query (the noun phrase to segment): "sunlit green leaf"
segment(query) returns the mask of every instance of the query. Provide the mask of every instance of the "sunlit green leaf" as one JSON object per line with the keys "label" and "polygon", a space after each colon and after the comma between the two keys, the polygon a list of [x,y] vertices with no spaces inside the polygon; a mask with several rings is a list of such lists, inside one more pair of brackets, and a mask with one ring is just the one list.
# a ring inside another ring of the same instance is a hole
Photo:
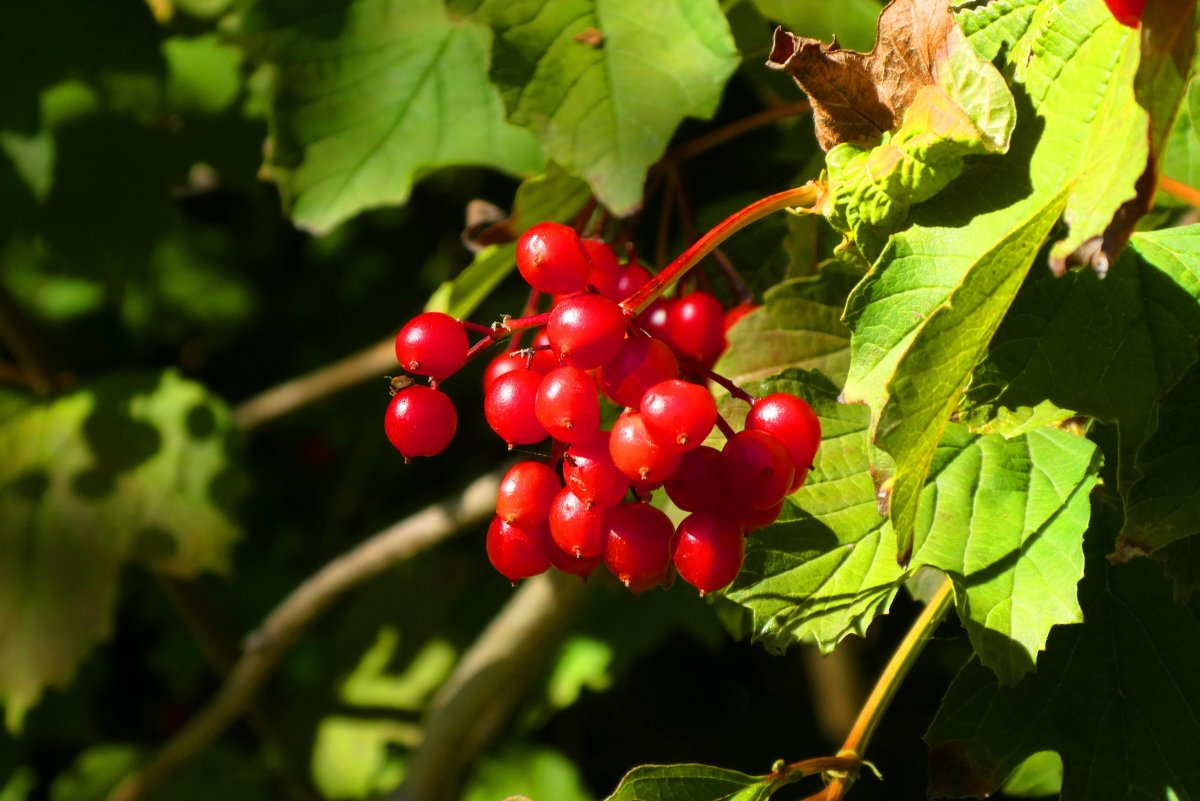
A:
{"label": "sunlit green leaf", "polygon": [[751,776],[734,771],[698,764],[682,764],[666,766],[649,765],[635,768],[624,777],[616,790],[604,801],[763,801],[769,797],[772,789],[763,777]]}

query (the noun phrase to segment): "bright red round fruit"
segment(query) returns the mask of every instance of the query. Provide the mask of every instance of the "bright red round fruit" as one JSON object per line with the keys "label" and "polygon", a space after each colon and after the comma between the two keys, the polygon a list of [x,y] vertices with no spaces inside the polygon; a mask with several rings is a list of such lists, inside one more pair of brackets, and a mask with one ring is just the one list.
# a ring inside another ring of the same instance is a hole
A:
{"label": "bright red round fruit", "polygon": [[616,421],[610,435],[609,448],[612,459],[618,470],[631,479],[646,484],[656,484],[666,480],[678,467],[680,460],[680,451],[664,448],[649,435],[639,413],[625,413]]}
{"label": "bright red round fruit", "polygon": [[395,351],[400,365],[408,372],[440,380],[448,377],[462,367],[465,362],[469,346],[468,337],[461,323],[448,315],[440,312],[427,312],[414,317],[398,333],[395,343]]}
{"label": "bright red round fruit", "polygon": [[653,276],[647,268],[636,262],[631,262],[622,266],[616,285],[615,294],[608,296],[617,301],[623,301],[651,280]]}
{"label": "bright red round fruit", "polygon": [[564,456],[563,465],[563,474],[566,484],[575,494],[586,502],[606,506],[613,506],[621,502],[630,488],[630,479],[618,470],[612,460],[609,447],[610,432],[600,431],[585,441],[571,445]]}
{"label": "bright red round fruit", "polygon": [[610,246],[601,240],[588,238],[583,240],[583,245],[590,258],[591,266],[588,283],[603,295],[616,300],[623,299],[619,297],[614,298],[617,292],[621,275],[621,267],[618,262],[616,255]]}
{"label": "bright red round fruit", "polygon": [[729,489],[725,477],[721,452],[712,447],[702,446],[683,454],[679,467],[665,483],[666,494],[682,510],[690,512],[720,510],[723,500],[729,496]]}
{"label": "bright red round fruit", "polygon": [[570,227],[552,222],[542,222],[531,227],[519,238],[516,251],[516,264],[521,275],[532,288],[548,294],[568,294],[582,290],[587,282],[592,266],[580,236]]}
{"label": "bright red round fruit", "polygon": [[720,513],[714,512],[697,512],[684,519],[677,529],[672,554],[673,562],[680,577],[704,593],[715,591],[728,586],[736,577],[741,568],[744,555],[744,536],[736,521]]}
{"label": "bright red round fruit", "polygon": [[652,386],[642,398],[639,409],[647,431],[660,445],[669,450],[683,451],[700,446],[713,429],[718,414],[715,399],[705,387],[677,379],[671,379]]}
{"label": "bright red round fruit", "polygon": [[786,448],[768,432],[747,429],[738,433],[727,441],[722,451],[723,468],[731,496],[742,506],[752,509],[763,509],[771,507],[783,500],[789,492],[795,473],[792,460]]}
{"label": "bright red round fruit", "polygon": [[547,519],[554,498],[562,486],[557,473],[547,465],[541,462],[525,461],[512,466],[502,478],[497,495],[496,514],[507,522],[523,527],[529,527]]}
{"label": "bright red round fruit", "polygon": [[413,457],[436,455],[445,449],[453,438],[457,423],[457,415],[453,402],[444,393],[426,386],[414,384],[399,391],[390,401],[385,417],[385,432],[391,442],[407,460]]}
{"label": "bright red round fruit", "polygon": [[719,300],[708,292],[696,291],[676,300],[669,309],[667,322],[670,332],[670,342],[679,353],[706,366],[712,364],[724,351],[727,345],[725,337],[724,310]]}
{"label": "bright red round fruit", "polygon": [[1114,18],[1120,23],[1129,27],[1136,28],[1140,23],[1146,0],[1106,0],[1107,5]]}
{"label": "bright red round fruit", "polygon": [[772,435],[787,449],[795,466],[797,475],[801,484],[812,464],[822,436],[820,421],[811,406],[801,398],[787,393],[774,393],[758,399],[754,402],[745,422],[745,429],[763,431]]}
{"label": "bright red round fruit", "polygon": [[670,316],[670,311],[675,303],[674,299],[660,297],[652,302],[642,313],[637,316],[637,322],[646,333],[668,345],[674,352],[678,352],[671,337]]}
{"label": "bright red round fruit", "polygon": [[518,370],[501,375],[487,390],[484,401],[484,415],[489,425],[509,446],[536,443],[546,438],[548,434],[537,418],[535,411],[537,393],[543,378],[542,374],[528,370]]}
{"label": "bright red round fruit", "polygon": [[599,367],[618,353],[625,337],[626,324],[624,314],[616,302],[599,295],[583,294],[565,299],[552,309],[546,331],[553,350],[567,363],[584,371]]}
{"label": "bright red round fruit", "polygon": [[553,438],[562,442],[575,443],[591,437],[600,427],[600,410],[595,381],[588,372],[565,364],[550,372],[542,381],[536,397],[535,411],[538,421]]}
{"label": "bright red round fruit", "polygon": [[603,555],[588,558],[578,557],[561,549],[555,542],[552,537],[547,537],[545,541],[546,554],[552,566],[562,572],[578,576],[584,580],[598,567],[604,562]]}
{"label": "bright red round fruit", "polygon": [[620,406],[637,408],[646,390],[659,383],[679,376],[678,362],[668,345],[658,339],[645,336],[632,336],[624,340],[616,356],[600,367],[600,383],[606,395]]}
{"label": "bright red round fruit", "polygon": [[526,529],[509,523],[497,516],[490,524],[486,538],[486,548],[489,560],[495,569],[511,581],[532,577],[546,571],[551,564],[546,552],[545,542],[549,535],[545,521]]}
{"label": "bright red round fruit", "polygon": [[671,560],[671,543],[675,528],[665,513],[645,503],[630,503],[621,505],[611,510],[606,518],[607,537],[604,550],[604,560],[610,571],[635,594],[662,583]]}
{"label": "bright red round fruit", "polygon": [[602,554],[607,533],[604,524],[604,518],[610,507],[588,504],[577,496],[568,488],[563,488],[554,498],[548,519],[551,537],[561,549],[580,558],[591,558]]}

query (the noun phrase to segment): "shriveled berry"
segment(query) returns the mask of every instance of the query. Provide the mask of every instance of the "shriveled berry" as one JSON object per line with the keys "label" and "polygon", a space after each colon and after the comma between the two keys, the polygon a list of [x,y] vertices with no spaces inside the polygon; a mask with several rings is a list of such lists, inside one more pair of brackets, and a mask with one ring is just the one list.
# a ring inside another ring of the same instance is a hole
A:
{"label": "shriveled berry", "polygon": [[496,570],[513,582],[540,574],[550,568],[550,561],[546,553],[545,543],[549,535],[545,521],[528,528],[513,525],[496,516],[490,525],[486,537],[486,549],[490,562]]}
{"label": "shriveled berry", "polygon": [[612,460],[609,448],[610,432],[599,431],[583,442],[573,444],[566,452],[563,462],[563,473],[565,482],[577,496],[586,502],[604,506],[613,506],[619,503],[629,490],[630,479],[618,470]]}
{"label": "shriveled berry", "polygon": [[724,352],[726,345],[723,308],[715,296],[703,291],[697,291],[676,300],[669,309],[667,322],[669,329],[670,342],[677,352],[705,366],[711,365]]}
{"label": "shriveled berry", "polygon": [[549,526],[552,539],[563,550],[581,558],[594,557],[603,553],[606,534],[604,519],[610,507],[588,504],[577,496],[568,488],[564,488],[554,497],[549,516]]}
{"label": "shriveled berry", "polygon": [[630,479],[645,483],[656,484],[665,480],[678,468],[681,452],[664,448],[649,435],[640,414],[632,412],[623,414],[615,423],[610,436],[609,447],[613,462],[620,471]]}
{"label": "shriveled berry", "polygon": [[584,288],[591,270],[591,262],[578,234],[571,227],[548,221],[534,225],[522,234],[517,243],[516,262],[520,274],[533,289],[550,294],[567,294],[579,291]]}
{"label": "shriveled berry", "polygon": [[385,417],[385,432],[392,444],[407,459],[418,456],[430,456],[438,454],[447,447],[454,435],[457,423],[457,415],[453,402],[444,393],[426,386],[414,384],[399,391],[390,401]]}
{"label": "shriveled berry", "polygon": [[537,418],[535,412],[536,398],[543,376],[535,371],[519,370],[501,375],[486,392],[484,403],[484,415],[489,425],[509,446],[539,442],[549,436]]}
{"label": "shriveled berry", "polygon": [[793,462],[786,448],[776,439],[766,432],[748,429],[740,432],[728,440],[722,451],[723,467],[731,495],[742,505],[752,509],[763,509],[771,507],[780,502],[789,492],[794,476]]}
{"label": "shriveled berry", "polygon": [[461,323],[448,315],[440,312],[427,312],[414,317],[398,333],[395,344],[397,358],[403,368],[412,373],[441,380],[455,373],[465,362],[469,346],[468,337]]}
{"label": "shriveled berry", "polygon": [[803,399],[788,393],[774,393],[758,399],[754,402],[745,422],[745,429],[763,431],[772,435],[786,448],[795,466],[797,480],[791,491],[795,491],[803,481],[808,469],[812,464],[822,436],[820,420],[809,404]]}
{"label": "shriveled berry", "polygon": [[693,512],[718,510],[729,493],[723,467],[721,452],[711,447],[701,446],[683,454],[679,467],[665,483],[666,493],[675,505],[685,511]]}
{"label": "shriveled berry", "polygon": [[715,591],[728,586],[736,577],[741,568],[744,555],[744,537],[736,521],[718,512],[697,512],[684,519],[677,529],[672,551],[673,562],[680,577],[704,593]]}
{"label": "shriveled berry", "polygon": [[550,372],[542,381],[536,397],[535,411],[538,421],[553,438],[562,442],[575,443],[588,438],[598,431],[600,424],[600,411],[595,381],[588,372],[565,364]]}
{"label": "shriveled berry", "polygon": [[600,366],[615,356],[620,349],[625,336],[626,323],[622,310],[614,301],[599,295],[583,294],[562,300],[552,311],[546,330],[552,348],[565,362],[580,369],[589,370]]}
{"label": "shriveled berry", "polygon": [[660,340],[645,336],[635,336],[625,339],[615,357],[603,364],[600,370],[600,382],[605,394],[616,403],[622,406],[636,408],[647,390],[657,383],[679,377],[678,362],[670,348]]}
{"label": "shriveled berry", "polygon": [[671,560],[671,543],[675,528],[665,513],[645,503],[630,503],[621,505],[611,510],[606,518],[607,536],[604,552],[604,560],[610,571],[635,594],[662,583]]}
{"label": "shriveled berry", "polygon": [[671,379],[652,386],[642,398],[639,409],[647,432],[665,449],[681,451],[698,447],[712,431],[717,417],[717,407],[714,398],[705,387],[677,379]]}
{"label": "shriveled berry", "polygon": [[497,495],[496,514],[508,522],[525,528],[547,519],[553,499],[562,486],[557,473],[547,465],[541,462],[525,461],[512,466],[502,478]]}

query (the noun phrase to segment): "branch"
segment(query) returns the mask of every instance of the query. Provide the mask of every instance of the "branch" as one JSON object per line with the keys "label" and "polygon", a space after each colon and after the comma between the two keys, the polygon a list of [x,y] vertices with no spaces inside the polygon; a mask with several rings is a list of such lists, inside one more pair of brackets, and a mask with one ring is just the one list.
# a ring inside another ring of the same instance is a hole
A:
{"label": "branch", "polygon": [[357,353],[266,390],[239,404],[234,410],[234,420],[242,430],[249,430],[365,380],[382,376],[388,371],[397,369],[393,336]]}
{"label": "branch", "polygon": [[587,585],[574,576],[551,571],[525,581],[461,659],[457,667],[430,702],[423,725],[423,739],[410,756],[404,785],[386,801],[452,801],[458,798],[469,765],[497,733],[519,701],[555,654],[557,645],[585,595]]}
{"label": "branch", "polygon": [[157,786],[177,768],[200,753],[246,712],[254,697],[279,662],[310,624],[346,591],[468,527],[486,519],[492,514],[502,471],[496,471],[476,479],[457,496],[431,506],[382,531],[331,562],[300,585],[266,618],[261,626],[245,640],[243,653],[214,698],[188,725],[169,740],[145,768],[125,778],[109,796],[109,801],[136,801]]}
{"label": "branch", "polygon": [[1200,207],[1200,191],[1192,187],[1182,183],[1164,175],[1159,177],[1159,189],[1166,193],[1195,207]]}

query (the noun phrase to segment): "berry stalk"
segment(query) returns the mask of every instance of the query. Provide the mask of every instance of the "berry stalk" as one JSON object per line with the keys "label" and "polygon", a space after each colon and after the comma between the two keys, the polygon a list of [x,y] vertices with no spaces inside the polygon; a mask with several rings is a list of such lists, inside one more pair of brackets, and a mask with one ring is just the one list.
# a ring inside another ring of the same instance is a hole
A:
{"label": "berry stalk", "polygon": [[772,213],[786,208],[799,206],[814,207],[820,196],[820,188],[816,183],[810,182],[806,185],[765,197],[739,210],[708,231],[647,283],[620,304],[627,314],[631,316],[639,314],[664,292],[667,287],[690,270],[731,235],[752,223]]}

